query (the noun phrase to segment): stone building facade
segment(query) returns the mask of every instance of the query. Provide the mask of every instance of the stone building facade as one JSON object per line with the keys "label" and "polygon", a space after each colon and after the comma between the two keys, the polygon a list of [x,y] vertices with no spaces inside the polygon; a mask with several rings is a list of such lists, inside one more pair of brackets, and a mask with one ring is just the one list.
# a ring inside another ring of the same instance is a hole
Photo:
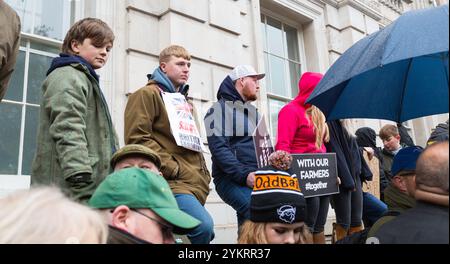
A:
{"label": "stone building facade", "polygon": [[[124,111],[128,95],[144,85],[147,80],[146,76],[158,65],[159,51],[170,44],[178,44],[186,47],[193,57],[189,84],[191,88],[190,93],[202,117],[215,100],[219,84],[236,64],[250,64],[260,71],[266,72],[267,76],[261,83],[260,97],[256,104],[270,125],[273,139],[276,135],[277,117],[278,110],[298,93],[297,82],[302,72],[310,71],[325,72],[334,61],[355,42],[389,24],[405,11],[449,3],[441,0],[232,0],[50,0],[31,1],[5,0],[16,9],[22,20],[23,28],[21,51],[17,69],[7,95],[0,105],[0,123],[8,123],[12,126],[0,128],[0,171],[0,195],[29,186],[29,174],[35,143],[36,122],[39,111],[39,88],[52,57],[56,56],[66,31],[73,22],[84,17],[96,17],[104,20],[113,28],[116,38],[111,57],[105,68],[100,71],[102,88],[109,104],[115,126],[123,146]],[[214,218],[216,229],[215,243],[234,243],[236,239],[236,216],[233,210],[222,202],[211,185],[211,192],[206,205]],[[405,124],[417,144],[424,145],[433,127],[449,117],[445,114],[410,121]],[[388,121],[374,120],[352,120],[353,129],[368,125],[377,131]],[[201,128],[205,144],[204,128]],[[330,213],[330,223],[334,216]]]}

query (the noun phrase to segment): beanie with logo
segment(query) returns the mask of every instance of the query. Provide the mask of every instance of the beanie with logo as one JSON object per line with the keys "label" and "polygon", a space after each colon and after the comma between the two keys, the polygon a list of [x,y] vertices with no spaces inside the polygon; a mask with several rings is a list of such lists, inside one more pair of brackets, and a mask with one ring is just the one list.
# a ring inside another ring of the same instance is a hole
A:
{"label": "beanie with logo", "polygon": [[296,176],[289,173],[289,169],[292,158],[289,153],[282,151],[278,151],[271,154],[269,161],[271,165],[255,172],[255,184],[251,195],[250,212],[250,220],[254,222],[277,222],[287,224],[292,224],[298,222],[304,222],[306,218],[306,202],[304,197],[300,190],[298,180]]}

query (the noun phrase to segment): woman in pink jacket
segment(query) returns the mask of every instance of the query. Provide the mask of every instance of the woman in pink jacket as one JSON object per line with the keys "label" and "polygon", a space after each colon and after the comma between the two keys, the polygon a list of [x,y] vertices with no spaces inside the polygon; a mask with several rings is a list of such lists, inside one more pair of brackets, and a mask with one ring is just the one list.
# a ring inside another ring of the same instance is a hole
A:
{"label": "woman in pink jacket", "polygon": [[[299,94],[294,100],[282,108],[278,116],[278,132],[276,150],[283,150],[292,154],[315,153],[323,153],[327,152],[324,143],[329,140],[329,134],[328,127],[325,122],[325,118],[322,112],[316,107],[305,103],[306,100],[324,75],[318,73],[306,72],[301,77],[299,83]],[[329,196],[323,196],[319,197],[306,198],[307,208],[307,216],[306,223],[313,234],[315,244],[325,243],[324,226],[326,222],[329,205]]]}

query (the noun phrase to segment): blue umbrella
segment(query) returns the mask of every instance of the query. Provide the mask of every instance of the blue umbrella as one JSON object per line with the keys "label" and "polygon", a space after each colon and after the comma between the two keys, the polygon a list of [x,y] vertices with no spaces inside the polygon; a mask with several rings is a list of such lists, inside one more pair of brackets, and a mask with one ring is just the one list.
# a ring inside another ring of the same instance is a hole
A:
{"label": "blue umbrella", "polygon": [[330,68],[308,99],[308,103],[315,105],[323,111],[328,120],[348,118],[368,118],[383,119],[401,122],[420,117],[449,112],[449,11],[448,4],[440,7],[417,11],[406,12],[394,22],[385,28],[360,40],[345,52]]}

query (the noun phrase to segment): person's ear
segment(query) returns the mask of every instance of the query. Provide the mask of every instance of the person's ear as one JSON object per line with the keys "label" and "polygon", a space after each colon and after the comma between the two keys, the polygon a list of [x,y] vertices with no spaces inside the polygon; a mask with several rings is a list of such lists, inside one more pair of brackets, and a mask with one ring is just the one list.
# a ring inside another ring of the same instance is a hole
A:
{"label": "person's ear", "polygon": [[407,191],[405,179],[401,176],[395,176],[392,178],[392,182],[393,181],[395,186],[402,191],[405,192]]}
{"label": "person's ear", "polygon": [[160,63],[160,67],[162,71],[162,72],[166,74],[166,70],[167,64],[166,62],[162,62]]}
{"label": "person's ear", "polygon": [[401,136],[400,135],[396,135],[395,137],[399,142],[401,138]]}
{"label": "person's ear", "polygon": [[76,40],[72,40],[70,44],[71,45],[71,49],[75,54],[79,54],[80,52],[80,47],[78,47],[82,44],[80,42]]}
{"label": "person's ear", "polygon": [[[235,84],[236,89],[238,87],[244,87],[244,78],[240,78],[236,80],[236,86]],[[238,84],[239,82],[239,86]]]}
{"label": "person's ear", "polygon": [[394,185],[397,186],[398,186],[399,182],[401,181],[401,177],[397,176],[393,176],[391,180]]}
{"label": "person's ear", "polygon": [[112,213],[111,222],[112,226],[123,230],[128,231],[130,222],[131,210],[131,209],[124,205],[122,205],[115,208]]}

